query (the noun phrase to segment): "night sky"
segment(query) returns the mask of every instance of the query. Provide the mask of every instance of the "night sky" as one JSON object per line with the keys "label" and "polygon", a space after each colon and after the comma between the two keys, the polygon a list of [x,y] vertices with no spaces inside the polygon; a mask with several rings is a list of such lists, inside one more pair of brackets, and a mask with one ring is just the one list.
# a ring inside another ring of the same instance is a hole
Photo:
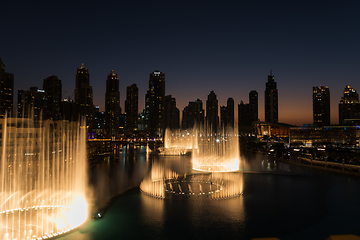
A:
{"label": "night sky", "polygon": [[211,89],[217,94],[220,106],[225,105],[228,97],[234,97],[236,108],[240,101],[248,102],[248,94],[252,89],[259,92],[259,118],[264,121],[264,93],[267,77],[271,68],[279,89],[279,122],[294,124],[312,123],[312,87],[322,85],[330,87],[332,124],[338,123],[338,104],[346,84],[360,92],[360,1],[271,1],[267,0],[241,1],[120,1],[116,3],[104,1],[55,1],[5,1],[0,2],[0,20],[1,24],[0,55],[6,67],[6,71],[14,74],[16,91],[13,104],[17,104],[17,89],[28,89],[32,86],[42,87],[43,79],[55,74],[63,82],[63,97],[74,98],[75,78],[76,70],[83,62],[90,72],[90,82],[94,91],[94,104],[105,110],[105,93],[107,74],[114,70],[119,75],[120,83],[121,106],[123,110],[127,87],[136,82],[139,88],[139,112],[144,106],[144,96],[148,87],[149,73],[158,70],[165,73],[166,93],[175,97],[180,111],[191,101],[202,99],[204,106]]}

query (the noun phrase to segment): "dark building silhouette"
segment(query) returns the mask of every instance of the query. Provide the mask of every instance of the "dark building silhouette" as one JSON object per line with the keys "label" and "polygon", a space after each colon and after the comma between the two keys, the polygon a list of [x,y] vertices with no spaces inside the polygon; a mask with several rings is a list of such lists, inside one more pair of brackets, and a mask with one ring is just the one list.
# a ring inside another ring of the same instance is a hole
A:
{"label": "dark building silhouette", "polygon": [[221,121],[220,123],[221,129],[232,128],[233,130],[234,126],[234,102],[233,98],[228,98],[227,102],[227,106],[221,106],[220,109],[220,117]]}
{"label": "dark building silhouette", "polygon": [[176,99],[171,96],[172,95],[168,95],[166,96],[165,97],[165,128],[173,130],[174,129],[179,129],[180,127],[180,114],[179,110],[176,106]]}
{"label": "dark building silhouette", "polygon": [[75,100],[71,100],[70,97],[66,99],[65,99],[61,102],[62,106],[62,119],[64,120],[73,121],[77,121],[78,119],[78,114],[76,113],[77,109],[77,107],[74,101]]}
{"label": "dark building silhouette", "polygon": [[313,122],[316,127],[319,127],[326,126],[330,125],[330,92],[328,87],[326,86],[322,86],[318,87],[313,87]]}
{"label": "dark building silhouette", "polygon": [[28,118],[32,117],[37,120],[39,120],[43,118],[43,114],[44,114],[47,102],[46,94],[44,90],[40,89],[37,88],[39,87],[31,87],[30,90],[25,91],[23,90],[18,90],[18,117],[23,117]]}
{"label": "dark building silhouette", "polygon": [[43,80],[43,88],[45,92],[46,101],[46,105],[44,110],[43,113],[43,119],[61,120],[62,118],[62,105],[61,101],[62,95],[62,84],[60,78],[59,80],[57,76],[50,75],[49,77]]}
{"label": "dark building silhouette", "polygon": [[164,135],[165,125],[165,74],[157,70],[150,74],[149,86],[148,97],[148,112],[149,110],[148,119],[148,131],[151,137],[161,137]]}
{"label": "dark building silhouette", "polygon": [[202,100],[198,99],[195,101],[190,101],[188,105],[184,107],[182,119],[182,128],[185,129],[191,129],[195,126],[199,126],[204,125],[204,112]]}
{"label": "dark building silhouette", "polygon": [[13,101],[14,89],[13,91],[14,85],[14,75],[10,73],[5,72],[5,66],[0,57],[0,116],[5,116],[5,112],[8,117],[12,117],[13,115]]}
{"label": "dark building silhouette", "polygon": [[213,92],[215,91],[211,91],[206,102],[206,120],[207,128],[208,126],[213,132],[217,132],[217,131],[219,127],[219,123],[218,106],[218,101],[215,93]]}
{"label": "dark building silhouette", "polygon": [[253,122],[258,121],[258,93],[254,90],[249,93],[249,103],[245,104],[242,100],[241,102],[238,106],[238,123],[239,133],[243,134],[250,133],[254,132],[254,129],[252,125]]}
{"label": "dark building silhouette", "polygon": [[258,120],[258,95],[257,91],[253,90],[249,92],[249,102],[251,113],[251,121],[253,122]]}
{"label": "dark building silhouette", "polygon": [[115,74],[114,70],[112,70],[108,75],[106,82],[105,105],[105,115],[106,127],[106,131],[105,135],[108,137],[114,137],[118,136],[119,132],[120,107],[120,100],[119,83],[118,74]]}
{"label": "dark building silhouette", "polygon": [[272,73],[270,69],[270,75],[268,75],[268,82],[266,83],[265,98],[265,122],[273,123],[277,123],[278,121],[278,95],[277,84],[274,80],[274,75],[273,77]]}
{"label": "dark building silhouette", "polygon": [[344,90],[344,95],[341,99],[339,105],[339,125],[345,125],[345,120],[347,120],[347,122],[353,122],[360,119],[360,109],[359,96],[356,90],[355,90],[349,86],[345,86],[347,87]]}
{"label": "dark building silhouette", "polygon": [[96,138],[101,139],[101,138],[105,138],[105,129],[106,125],[105,118],[105,113],[104,111],[100,112],[99,110],[99,106],[95,106],[94,115],[94,131]]}
{"label": "dark building silhouette", "polygon": [[93,93],[92,86],[90,86],[90,82],[88,69],[86,69],[84,64],[82,63],[81,67],[77,69],[76,77],[75,94],[75,102],[77,106],[77,113],[80,115],[77,117],[85,117],[86,119],[86,124],[89,130],[91,130],[93,125],[93,108],[94,110],[93,101]]}
{"label": "dark building silhouette", "polygon": [[136,84],[132,84],[132,85],[127,87],[127,92],[125,104],[126,121],[125,126],[126,131],[132,133],[138,130],[138,88]]}

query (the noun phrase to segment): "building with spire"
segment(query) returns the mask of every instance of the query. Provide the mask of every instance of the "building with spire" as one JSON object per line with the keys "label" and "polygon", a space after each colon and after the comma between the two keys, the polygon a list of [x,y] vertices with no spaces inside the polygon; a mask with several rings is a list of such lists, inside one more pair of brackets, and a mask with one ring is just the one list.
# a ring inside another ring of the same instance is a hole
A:
{"label": "building with spire", "polygon": [[13,101],[14,89],[13,91],[14,85],[14,74],[5,72],[5,66],[0,57],[0,116],[5,116],[6,113],[7,117],[12,117],[13,115]]}
{"label": "building with spire", "polygon": [[213,132],[217,132],[219,127],[219,123],[218,106],[218,102],[216,94],[215,95],[214,91],[211,91],[206,102],[206,121],[207,127],[213,131]]}
{"label": "building with spire", "polygon": [[119,83],[118,74],[115,74],[114,70],[112,70],[108,75],[106,82],[105,105],[105,129],[106,127],[105,136],[108,137],[117,137],[119,133],[120,106],[120,100]]}
{"label": "building with spire", "polygon": [[82,63],[80,68],[77,68],[76,78],[75,93],[75,103],[78,111],[76,112],[80,115],[76,117],[85,117],[86,119],[86,124],[88,128],[88,132],[92,130],[93,122],[93,112],[94,108],[93,101],[93,93],[92,86],[90,86],[90,81],[89,72],[87,68],[86,70],[84,63]]}
{"label": "building with spire", "polygon": [[277,123],[278,121],[278,95],[277,84],[274,80],[274,75],[273,77],[272,72],[270,69],[270,75],[268,75],[268,82],[266,83],[265,96],[265,122],[273,123]]}
{"label": "building with spire", "polygon": [[330,124],[330,92],[328,87],[326,86],[321,86],[319,87],[313,87],[313,123],[315,127],[329,126]]}

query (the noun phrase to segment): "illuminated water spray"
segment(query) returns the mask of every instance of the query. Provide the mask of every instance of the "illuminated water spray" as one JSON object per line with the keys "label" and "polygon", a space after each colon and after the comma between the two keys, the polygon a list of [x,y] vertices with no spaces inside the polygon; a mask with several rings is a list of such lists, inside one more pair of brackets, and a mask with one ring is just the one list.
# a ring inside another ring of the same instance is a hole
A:
{"label": "illuminated water spray", "polygon": [[85,196],[87,185],[86,142],[86,127],[76,122],[58,121],[34,121],[30,119],[10,118],[0,120],[2,137],[0,173],[0,239],[44,239],[64,233],[80,225],[86,220],[88,211]]}
{"label": "illuminated water spray", "polygon": [[230,172],[239,170],[240,157],[239,152],[239,142],[238,137],[236,133],[237,131],[233,129],[228,129],[220,133],[214,133],[208,129],[205,128],[200,130],[198,142],[198,151],[193,151],[192,155],[193,169],[198,171],[211,172]]}
{"label": "illuminated water spray", "polygon": [[198,148],[198,143],[197,139],[198,135],[195,127],[194,129],[190,130],[174,130],[166,129],[165,132],[164,142],[164,146],[163,148],[159,148],[160,152],[160,155],[183,155],[193,150]]}

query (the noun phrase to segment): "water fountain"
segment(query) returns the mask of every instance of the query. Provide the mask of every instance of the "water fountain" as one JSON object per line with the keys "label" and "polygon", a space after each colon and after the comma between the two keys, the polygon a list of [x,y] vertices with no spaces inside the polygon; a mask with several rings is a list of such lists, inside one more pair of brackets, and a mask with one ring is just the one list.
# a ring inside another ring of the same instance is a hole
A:
{"label": "water fountain", "polygon": [[195,127],[194,129],[190,130],[174,130],[166,129],[165,132],[164,143],[164,147],[159,148],[160,153],[158,154],[163,155],[184,155],[193,150],[193,149],[197,149],[197,142],[198,144],[197,137],[197,132]]}
{"label": "water fountain", "polygon": [[220,133],[215,133],[205,128],[200,131],[198,142],[198,150],[193,152],[192,156],[193,168],[194,170],[208,172],[230,172],[239,170],[239,142],[237,134],[236,135],[237,130],[232,129],[228,129]]}
{"label": "water fountain", "polygon": [[87,203],[85,197],[85,192],[87,188],[86,141],[86,127],[77,122],[59,121],[35,121],[31,119],[11,118],[0,119],[1,149],[0,178],[0,239],[45,239],[57,236],[69,231],[82,224],[87,219]]}

